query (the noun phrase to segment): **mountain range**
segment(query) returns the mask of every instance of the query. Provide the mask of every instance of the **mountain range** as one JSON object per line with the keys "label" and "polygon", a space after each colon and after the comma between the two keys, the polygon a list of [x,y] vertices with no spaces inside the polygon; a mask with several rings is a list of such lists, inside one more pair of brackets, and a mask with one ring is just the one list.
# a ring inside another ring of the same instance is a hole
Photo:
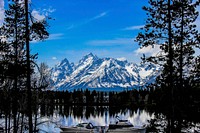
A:
{"label": "mountain range", "polygon": [[92,89],[115,89],[119,88],[124,89],[130,89],[145,86],[154,82],[155,82],[156,77],[160,74],[159,68],[152,64],[147,65],[141,64],[143,65],[137,65],[139,64],[129,62],[126,60],[110,58],[100,58],[95,55],[92,54],[92,53],[88,53],[90,54],[85,55],[77,64],[71,63],[65,58],[59,63],[54,67],[51,70],[52,87],[50,88],[53,90],[67,90],[69,91],[75,89],[87,89],[85,88]]}

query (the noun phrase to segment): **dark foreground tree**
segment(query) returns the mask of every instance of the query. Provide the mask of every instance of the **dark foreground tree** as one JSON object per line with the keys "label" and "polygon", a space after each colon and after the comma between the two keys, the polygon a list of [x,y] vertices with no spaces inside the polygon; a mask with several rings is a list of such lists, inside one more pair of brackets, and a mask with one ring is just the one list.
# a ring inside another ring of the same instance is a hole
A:
{"label": "dark foreground tree", "polygon": [[[18,96],[19,91],[28,90],[28,97],[22,98],[28,100],[30,103],[22,106],[26,106],[26,111],[22,112],[28,112],[25,114],[29,114],[29,118],[32,119],[31,100],[31,89],[30,76],[34,70],[34,61],[37,55],[30,55],[29,41],[34,40],[42,40],[47,38],[49,34],[46,30],[47,23],[46,19],[39,21],[32,16],[27,7],[29,2],[25,1],[24,2],[17,0],[13,0],[9,2],[8,8],[5,12],[5,18],[3,24],[0,29],[0,33],[1,41],[0,49],[1,55],[0,54],[1,72],[1,83],[2,81],[1,89],[7,92],[13,91],[13,97],[9,96],[7,97],[12,103],[10,106],[12,111],[8,111],[11,113],[12,112],[13,119],[14,133],[18,132],[19,118],[17,122],[17,116],[20,116],[21,108],[20,110],[21,104],[19,107],[20,100],[22,100]],[[30,119],[29,129],[32,130],[32,124]],[[27,108],[27,105],[31,107]]]}
{"label": "dark foreground tree", "polygon": [[186,81],[192,76],[190,74],[195,64],[193,63],[195,59],[194,54],[195,48],[199,48],[199,34],[196,28],[195,22],[198,16],[197,7],[199,5],[199,1],[185,0],[149,0],[149,7],[142,7],[147,13],[147,17],[146,24],[143,29],[143,32],[139,33],[136,39],[141,47],[141,48],[148,47],[156,48],[160,47],[160,52],[154,55],[146,58],[145,55],[143,59],[146,62],[150,62],[159,65],[163,70],[161,74],[157,79],[155,86],[159,88],[169,92],[170,96],[167,103],[170,103],[166,107],[169,120],[168,123],[168,128],[167,132],[175,132],[174,126],[176,126],[175,121],[179,123],[178,117],[176,114],[177,110],[175,109],[179,108],[185,97],[183,97],[186,92],[185,90],[188,85]]}
{"label": "dark foreground tree", "polygon": [[[26,32],[25,36],[26,50],[26,56],[27,62],[26,60],[27,66],[27,84],[28,100],[28,107],[29,127],[29,131],[30,133],[33,132],[32,112],[32,100],[31,83],[31,72],[30,51],[30,40],[42,40],[48,37],[49,34],[48,33],[46,30],[45,26],[46,23],[47,25],[46,20],[42,21],[34,21],[30,15],[29,17],[29,9],[28,0],[25,0],[25,22]],[[29,22],[30,20],[32,21],[32,25],[30,26]]]}

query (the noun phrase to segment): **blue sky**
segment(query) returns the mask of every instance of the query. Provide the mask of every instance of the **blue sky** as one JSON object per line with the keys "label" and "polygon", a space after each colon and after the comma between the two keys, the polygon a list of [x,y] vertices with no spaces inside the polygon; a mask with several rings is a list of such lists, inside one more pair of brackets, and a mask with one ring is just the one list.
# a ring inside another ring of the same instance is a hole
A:
{"label": "blue sky", "polygon": [[138,1],[132,0],[55,0],[32,0],[32,4],[31,8],[38,11],[38,17],[47,14],[56,20],[48,20],[50,26],[48,29],[50,35],[49,39],[42,42],[35,42],[31,44],[31,52],[39,54],[38,62],[45,62],[50,66],[54,65],[62,59],[67,58],[71,62],[77,62],[83,56],[91,52],[99,57],[109,57],[118,58],[123,57],[130,61],[135,62],[139,62],[140,55],[135,53],[138,48],[138,46],[134,39],[139,31],[138,29],[145,24],[145,13],[141,7],[147,4],[147,0]]}
{"label": "blue sky", "polygon": [[[159,47],[154,47],[153,49],[150,47],[139,49],[137,42],[133,42],[135,38],[140,31],[139,28],[145,25],[146,13],[141,9],[148,4],[148,0],[28,0],[32,2],[31,7],[32,14],[36,19],[41,20],[46,16],[51,17],[56,20],[48,20],[50,26],[48,29],[50,35],[48,39],[42,42],[31,42],[31,52],[39,54],[37,63],[44,62],[50,66],[54,66],[63,59],[66,58],[71,62],[77,63],[83,56],[89,53],[92,53],[100,57],[125,58],[129,61],[138,63],[141,61],[140,58],[143,53],[147,55],[154,55],[160,50]],[[4,8],[6,8],[8,4],[8,0],[0,0],[0,26],[3,21],[4,13]],[[196,23],[198,30],[200,30],[200,16],[195,23]],[[196,50],[196,55],[200,55],[200,49]],[[200,11],[200,6],[197,10]]]}

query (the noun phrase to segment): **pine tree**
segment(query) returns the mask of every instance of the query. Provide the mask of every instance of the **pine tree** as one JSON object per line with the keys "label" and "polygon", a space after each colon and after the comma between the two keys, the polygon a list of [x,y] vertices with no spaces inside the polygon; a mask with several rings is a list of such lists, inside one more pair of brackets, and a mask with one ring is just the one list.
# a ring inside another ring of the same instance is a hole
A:
{"label": "pine tree", "polygon": [[[3,70],[1,74],[1,78],[2,82],[6,79],[12,81],[10,87],[11,85],[11,90],[16,92],[16,94],[21,90],[27,88],[26,83],[25,85],[27,75],[31,75],[33,73],[34,69],[34,63],[33,63],[37,55],[30,55],[30,51],[26,52],[27,44],[25,48],[25,44],[29,43],[29,41],[34,40],[42,40],[47,38],[49,34],[46,30],[47,24],[47,23],[46,19],[45,19],[41,21],[36,20],[33,16],[31,16],[29,12],[25,10],[25,4],[22,2],[18,0],[14,0],[10,1],[9,6],[7,10],[5,10],[5,19],[1,28],[0,26],[0,36],[5,38],[3,43],[1,43],[1,54],[0,63],[3,64],[1,68],[0,69],[4,69]],[[14,123],[14,132],[16,133],[18,130],[16,118],[18,110],[18,104],[19,98],[15,95],[14,94],[12,108],[13,109]],[[31,23],[27,25],[26,21],[31,22]],[[26,13],[28,14],[28,18],[26,17]],[[30,96],[28,100],[32,100]],[[29,61],[29,63],[27,66],[27,61]],[[30,90],[31,92],[31,86],[29,86]],[[30,110],[30,107],[29,109],[26,110]],[[28,28],[28,33],[27,31]]]}
{"label": "pine tree", "polygon": [[[157,87],[166,88],[171,91],[171,100],[169,99],[171,110],[169,110],[169,114],[171,121],[168,122],[169,126],[169,132],[173,132],[175,123],[174,122],[175,114],[174,110],[175,104],[179,100],[183,99],[182,95],[184,91],[183,90],[185,81],[190,76],[189,74],[191,69],[194,65],[193,60],[194,62],[194,48],[199,46],[200,42],[199,41],[199,34],[194,23],[198,17],[198,13],[196,8],[199,4],[199,1],[194,2],[191,0],[167,0],[169,1],[161,0],[149,0],[149,7],[142,7],[147,13],[147,17],[146,24],[143,29],[143,32],[139,33],[136,39],[141,47],[141,48],[149,46],[153,48],[157,45],[160,46],[161,51],[155,56],[146,57],[144,56],[143,60],[147,62],[151,62],[160,65],[163,70],[161,74],[157,79]],[[178,104],[182,103],[180,100]]]}
{"label": "pine tree", "polygon": [[[21,77],[25,74],[22,73],[25,68],[23,64],[24,60],[23,55],[24,57],[24,53],[23,48],[24,47],[22,38],[19,37],[24,36],[25,30],[23,29],[25,29],[23,25],[21,20],[25,19],[24,18],[23,10],[20,6],[20,4],[16,2],[16,4],[9,5],[9,9],[11,10],[6,10],[5,13],[5,20],[3,26],[2,28],[1,26],[1,30],[3,34],[6,38],[6,44],[9,45],[10,49],[11,49],[7,56],[8,58],[9,56],[8,63],[8,71],[7,69],[8,75],[4,75],[7,76],[9,76],[10,80],[13,80],[13,90],[15,94],[18,94],[19,90],[19,77],[23,78]],[[18,100],[17,95],[13,95],[15,96],[12,99],[12,103],[13,117],[14,133],[18,132],[17,131],[17,117],[16,119],[17,113],[17,105],[18,107],[17,98]]]}
{"label": "pine tree", "polygon": [[199,41],[199,33],[197,29],[196,30],[196,26],[194,23],[196,20],[199,14],[196,9],[197,3],[193,3],[192,1],[184,0],[178,0],[174,2],[174,12],[180,12],[175,14],[174,13],[176,20],[173,24],[176,29],[174,29],[174,45],[175,43],[174,49],[175,53],[174,60],[177,70],[176,69],[178,77],[177,81],[178,81],[177,85],[181,88],[184,87],[184,83],[183,80],[190,76],[190,69],[191,71],[194,65],[194,61],[195,55],[194,57],[195,49],[198,45],[199,47],[200,42]]}

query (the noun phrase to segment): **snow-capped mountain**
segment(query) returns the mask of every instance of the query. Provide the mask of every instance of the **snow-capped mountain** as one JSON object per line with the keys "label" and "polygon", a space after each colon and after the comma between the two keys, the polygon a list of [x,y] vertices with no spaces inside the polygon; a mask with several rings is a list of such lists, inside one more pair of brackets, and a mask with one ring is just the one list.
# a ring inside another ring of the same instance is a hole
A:
{"label": "snow-capped mountain", "polygon": [[138,65],[134,63],[130,63],[126,60],[117,59],[111,58],[99,58],[91,53],[82,58],[78,63],[79,64],[69,63],[69,62],[66,58],[53,68],[52,69],[51,73],[53,84],[51,89],[56,90],[68,90],[82,88],[82,89],[89,88],[108,88],[106,89],[113,88],[131,88],[139,86],[143,86],[150,83],[154,82],[156,77],[159,73],[159,69],[153,65]]}

